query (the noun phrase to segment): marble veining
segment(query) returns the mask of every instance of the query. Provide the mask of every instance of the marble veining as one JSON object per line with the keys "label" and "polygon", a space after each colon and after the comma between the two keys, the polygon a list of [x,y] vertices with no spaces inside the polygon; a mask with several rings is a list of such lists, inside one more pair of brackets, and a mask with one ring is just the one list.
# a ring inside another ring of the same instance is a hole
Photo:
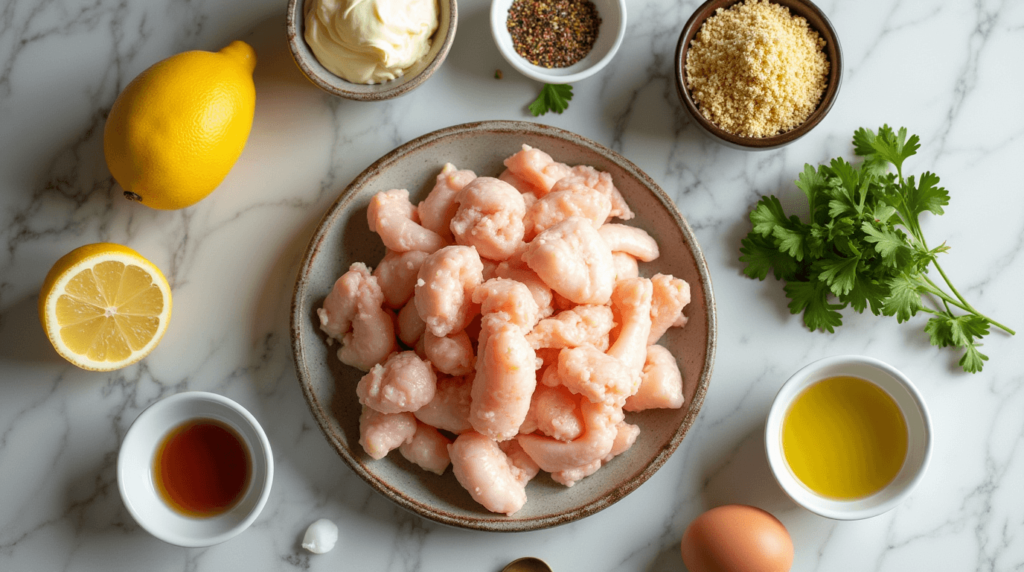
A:
{"label": "marble veining", "polygon": [[[677,202],[704,248],[714,285],[721,327],[714,376],[701,415],[679,449],[657,474],[624,500],[582,521],[549,530],[507,535],[453,529],[421,519],[386,501],[346,468],[321,435],[295,382],[287,320],[299,258],[323,212],[358,173],[392,148],[437,128],[486,119],[532,120],[526,108],[540,87],[507,67],[491,41],[485,0],[460,2],[458,34],[448,60],[429,82],[401,99],[378,103],[347,102],[319,92],[292,64],[284,39],[285,1],[203,2],[180,0],[12,0],[0,6],[0,534],[0,570],[368,570],[392,572],[498,569],[524,554],[544,558],[557,570],[682,570],[677,541],[696,514],[723,503],[748,503],[770,510],[788,527],[796,545],[795,571],[1024,570],[1024,377],[1020,338],[994,332],[982,350],[992,358],[979,376],[960,373],[956,353],[929,346],[921,316],[908,323],[849,312],[835,335],[808,332],[790,312],[779,283],[746,279],[738,259],[739,240],[749,231],[748,211],[762,194],[776,194],[790,211],[801,214],[800,193],[791,183],[803,165],[852,154],[850,139],[857,126],[904,125],[923,141],[907,172],[936,171],[953,197],[945,215],[922,221],[928,240],[952,246],[942,263],[962,293],[981,311],[1021,331],[1024,325],[1018,287],[1024,280],[1024,191],[1016,170],[1024,153],[1024,65],[1024,3],[1015,0],[819,1],[840,35],[845,57],[845,81],[833,110],[815,131],[787,148],[752,154],[721,147],[698,132],[675,94],[673,56],[679,32],[698,1],[630,0],[627,37],[614,61],[598,75],[574,85],[575,97],[566,113],[534,119],[582,134],[616,150],[650,174]],[[935,449],[929,473],[909,500],[890,513],[860,522],[831,522],[794,506],[772,480],[763,449],[763,423],[774,394],[789,375],[812,360],[844,353],[865,354],[890,362],[916,381],[934,417]],[[192,551],[163,544],[138,527],[121,503],[114,474],[119,443],[137,414],[162,397],[186,390],[216,391],[238,401],[259,418],[273,445],[277,472],[269,503],[249,531],[221,545]],[[104,165],[102,129],[115,97],[133,77],[160,59],[187,49],[217,50],[236,38],[250,42],[258,54],[256,119],[246,150],[219,190],[190,210],[160,213],[126,201]],[[160,347],[142,363],[110,374],[87,373],[66,364],[51,349],[36,318],[37,290],[52,262],[76,246],[97,241],[126,243],[163,268],[174,290],[174,318]],[[312,556],[299,547],[306,525],[323,516],[340,525],[339,545],[328,555]]]}

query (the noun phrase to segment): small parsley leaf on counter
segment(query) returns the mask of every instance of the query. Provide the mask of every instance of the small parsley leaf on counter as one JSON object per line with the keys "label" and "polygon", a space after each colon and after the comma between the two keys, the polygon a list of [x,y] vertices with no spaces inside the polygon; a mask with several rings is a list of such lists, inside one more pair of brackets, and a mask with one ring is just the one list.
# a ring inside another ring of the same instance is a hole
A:
{"label": "small parsley leaf on counter", "polygon": [[[929,249],[918,219],[925,211],[941,216],[951,197],[933,172],[904,178],[903,165],[920,147],[919,137],[884,125],[876,131],[860,128],[853,136],[854,153],[863,159],[857,166],[835,157],[828,165],[805,166],[795,183],[809,201],[809,222],[786,214],[780,201],[774,196],[762,197],[749,215],[753,230],[741,241],[740,256],[746,276],[763,281],[770,272],[784,283],[791,313],[802,313],[807,328],[832,332],[843,323],[840,311],[850,305],[858,314],[869,308],[874,315],[894,316],[899,324],[923,312],[931,315],[924,328],[934,346],[959,348],[965,351],[958,364],[967,372],[979,373],[988,357],[980,352],[980,341],[994,326],[1014,336],[1015,331],[978,312],[955,288],[938,262],[938,255],[951,250],[945,243]],[[936,270],[948,291],[929,275],[930,268]]]}
{"label": "small parsley leaf on counter", "polygon": [[573,96],[571,85],[559,84],[545,84],[536,100],[528,107],[533,116],[538,116],[543,115],[550,111],[560,114],[568,107],[569,103]]}

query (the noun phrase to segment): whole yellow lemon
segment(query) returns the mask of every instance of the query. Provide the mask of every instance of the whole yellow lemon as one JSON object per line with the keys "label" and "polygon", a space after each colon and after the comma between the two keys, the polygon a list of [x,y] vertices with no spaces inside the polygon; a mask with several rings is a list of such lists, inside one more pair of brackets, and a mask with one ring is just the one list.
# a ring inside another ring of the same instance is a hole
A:
{"label": "whole yellow lemon", "polygon": [[116,99],[106,123],[104,133],[104,152],[109,170],[124,190],[126,197],[153,208],[167,210],[188,207],[203,199],[222,182],[242,152],[251,129],[255,108],[255,88],[252,76],[256,63],[256,53],[247,43],[236,41],[218,52],[191,51],[178,54],[157,63],[136,77]]}

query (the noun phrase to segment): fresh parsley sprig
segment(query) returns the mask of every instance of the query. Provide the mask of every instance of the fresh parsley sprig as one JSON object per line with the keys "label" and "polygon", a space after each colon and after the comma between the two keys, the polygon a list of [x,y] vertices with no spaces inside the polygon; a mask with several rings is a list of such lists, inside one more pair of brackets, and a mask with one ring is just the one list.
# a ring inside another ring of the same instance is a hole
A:
{"label": "fresh parsley sprig", "polygon": [[537,98],[533,103],[529,105],[529,109],[533,116],[539,116],[547,113],[550,111],[560,114],[568,107],[569,103],[573,96],[571,85],[561,84],[545,84]]}
{"label": "fresh parsley sprig", "polygon": [[[949,202],[949,193],[939,185],[939,177],[930,172],[904,178],[903,162],[915,154],[920,145],[918,136],[883,125],[877,132],[858,128],[853,137],[854,152],[864,160],[855,166],[838,157],[816,168],[806,164],[795,184],[809,200],[810,223],[786,214],[775,196],[763,197],[749,216],[754,228],[742,242],[740,261],[745,262],[745,275],[762,280],[770,273],[787,283],[784,287],[792,314],[801,313],[808,328],[832,331],[843,323],[840,310],[848,306],[861,313],[867,308],[875,315],[895,316],[900,324],[921,312],[931,315],[924,328],[932,344],[940,347],[955,346],[966,351],[958,363],[966,372],[979,373],[988,357],[980,352],[978,341],[989,333],[990,325],[1014,335],[1015,331],[978,312],[955,288],[938,262],[938,255],[949,250],[945,243],[931,249],[921,231],[919,216],[927,211],[940,216]],[[949,293],[928,276],[930,266],[936,268]]]}

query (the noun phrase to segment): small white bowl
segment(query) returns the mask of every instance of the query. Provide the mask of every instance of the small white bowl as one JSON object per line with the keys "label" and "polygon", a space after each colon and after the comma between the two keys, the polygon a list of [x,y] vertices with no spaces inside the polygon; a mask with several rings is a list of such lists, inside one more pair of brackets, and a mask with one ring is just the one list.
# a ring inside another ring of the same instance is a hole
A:
{"label": "small white bowl", "polygon": [[530,78],[540,82],[551,84],[569,84],[591,76],[605,67],[611,60],[621,45],[626,29],[626,0],[592,0],[601,19],[597,40],[590,53],[576,64],[563,68],[549,68],[533,65],[515,51],[511,36],[506,25],[509,10],[514,0],[493,0],[491,7],[491,25],[492,35],[501,54],[517,71]]}
{"label": "small white bowl", "polygon": [[[186,392],[174,395],[157,402],[142,412],[129,429],[120,448],[117,471],[118,485],[123,502],[137,523],[155,537],[168,543],[184,547],[209,546],[223,542],[239,534],[255,521],[265,505],[269,496],[273,479],[273,458],[269,442],[259,423],[246,409],[226,397],[206,392]],[[228,511],[213,517],[199,518],[182,515],[168,506],[157,491],[153,475],[154,454],[167,432],[185,422],[196,418],[212,418],[229,426],[242,438],[248,451],[252,470],[249,486],[238,503]]]}
{"label": "small white bowl", "polygon": [[[765,443],[768,461],[774,476],[781,487],[794,502],[819,515],[836,520],[857,520],[873,517],[893,509],[907,497],[923,476],[931,456],[931,424],[927,408],[920,394],[908,378],[895,368],[879,360],[863,356],[848,355],[826,358],[812,363],[795,373],[780,389],[768,415],[765,432]],[[798,480],[786,461],[782,449],[782,426],[785,415],[796,396],[816,382],[835,376],[850,376],[867,380],[887,392],[895,401],[906,421],[908,433],[908,450],[902,468],[892,482],[875,494],[862,498],[850,500],[838,500],[822,496],[812,491]]]}

